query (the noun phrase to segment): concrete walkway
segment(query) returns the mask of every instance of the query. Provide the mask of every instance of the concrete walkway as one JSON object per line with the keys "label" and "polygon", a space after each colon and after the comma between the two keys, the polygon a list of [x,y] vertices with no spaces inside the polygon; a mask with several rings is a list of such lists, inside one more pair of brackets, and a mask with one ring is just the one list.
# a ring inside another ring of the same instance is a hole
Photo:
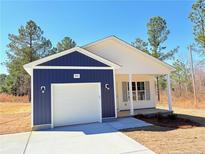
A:
{"label": "concrete walkway", "polygon": [[56,128],[51,130],[38,131],[34,131],[26,133],[22,133],[5,135],[0,135],[0,153],[3,154],[39,154],[75,154],[139,154],[137,153],[149,154],[154,153],[144,146],[128,137],[122,133],[117,130],[122,129],[146,126],[151,125],[140,120],[138,120],[130,117],[128,118],[122,118],[112,122],[96,123],[80,125],[61,127]]}

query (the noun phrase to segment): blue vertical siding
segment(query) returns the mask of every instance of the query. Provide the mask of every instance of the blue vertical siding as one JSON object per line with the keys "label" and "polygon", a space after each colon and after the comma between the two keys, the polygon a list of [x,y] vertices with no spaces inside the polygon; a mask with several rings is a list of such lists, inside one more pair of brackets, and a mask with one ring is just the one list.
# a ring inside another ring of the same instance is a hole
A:
{"label": "blue vertical siding", "polygon": [[[34,96],[33,100],[34,102],[33,106],[34,118],[34,122],[33,120],[34,125],[46,124],[50,124],[51,122],[51,83],[78,83],[97,82],[101,82],[102,115],[103,118],[110,117],[114,117],[115,115],[114,93],[113,82],[113,70],[66,70],[58,69],[60,70],[54,69],[56,70],[50,69],[34,69],[33,72],[33,96]],[[46,89],[45,93],[41,93],[40,89],[41,85],[46,87]],[[73,74],[77,74],[75,73],[80,74],[80,78],[79,79],[75,79],[73,78]],[[110,86],[110,90],[105,89],[105,84],[109,84]]]}
{"label": "blue vertical siding", "polygon": [[107,67],[107,65],[87,56],[79,52],[75,51],[76,52],[73,52],[69,54],[54,59],[41,64],[38,66],[92,66],[99,67],[97,66],[102,67]]}

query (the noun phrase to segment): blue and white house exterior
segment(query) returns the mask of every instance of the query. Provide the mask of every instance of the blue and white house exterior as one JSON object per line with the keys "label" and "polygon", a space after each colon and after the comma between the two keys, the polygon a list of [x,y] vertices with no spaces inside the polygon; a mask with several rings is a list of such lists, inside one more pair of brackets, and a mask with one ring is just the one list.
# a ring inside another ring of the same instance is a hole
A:
{"label": "blue and white house exterior", "polygon": [[24,65],[24,69],[31,75],[31,82],[32,124],[32,128],[36,129],[48,127],[53,127],[85,123],[97,122],[101,122],[105,119],[118,117],[118,112],[122,110],[129,110],[131,115],[133,115],[135,109],[150,108],[155,108],[156,102],[156,94],[155,79],[157,75],[167,75],[168,93],[168,98],[169,110],[172,110],[171,103],[170,72],[174,70],[171,66],[152,57],[114,36],[108,37],[81,47],[76,47],[35,61],[28,64]]}

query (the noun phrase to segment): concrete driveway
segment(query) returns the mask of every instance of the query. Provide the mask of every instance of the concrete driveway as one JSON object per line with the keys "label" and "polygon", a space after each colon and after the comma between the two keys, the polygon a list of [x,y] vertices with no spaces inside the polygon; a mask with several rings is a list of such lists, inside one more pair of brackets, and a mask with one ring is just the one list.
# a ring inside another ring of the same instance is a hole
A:
{"label": "concrete driveway", "polygon": [[132,118],[122,118],[112,122],[96,123],[80,125],[61,127],[50,130],[38,131],[34,131],[26,133],[22,133],[5,135],[0,135],[0,153],[3,154],[49,154],[110,154],[132,154],[145,153],[149,154],[154,153],[144,146],[128,137],[122,133],[118,131],[120,129],[147,126],[151,124]]}

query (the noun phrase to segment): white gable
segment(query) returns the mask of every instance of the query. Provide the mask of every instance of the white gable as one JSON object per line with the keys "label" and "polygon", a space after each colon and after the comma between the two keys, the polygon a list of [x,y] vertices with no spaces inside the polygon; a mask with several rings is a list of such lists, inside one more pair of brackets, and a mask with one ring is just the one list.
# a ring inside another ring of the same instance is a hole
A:
{"label": "white gable", "polygon": [[104,58],[114,62],[120,65],[121,67],[120,69],[116,70],[116,73],[121,74],[125,74],[129,73],[136,74],[167,74],[174,70],[174,68],[167,64],[135,48],[123,41],[113,36],[101,40],[84,46],[83,47],[83,48],[91,52]]}

